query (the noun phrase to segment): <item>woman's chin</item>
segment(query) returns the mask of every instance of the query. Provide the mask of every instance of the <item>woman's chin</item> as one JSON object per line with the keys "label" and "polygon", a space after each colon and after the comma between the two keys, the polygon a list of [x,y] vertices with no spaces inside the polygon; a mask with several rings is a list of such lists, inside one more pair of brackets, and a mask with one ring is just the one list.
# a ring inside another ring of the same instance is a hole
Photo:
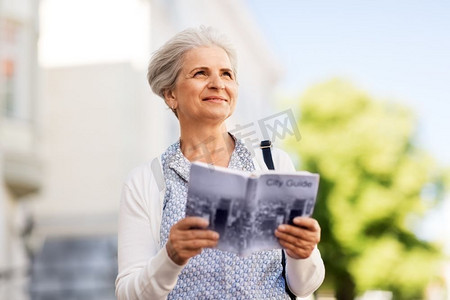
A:
{"label": "woman's chin", "polygon": [[197,112],[193,115],[187,115],[183,116],[179,115],[179,119],[182,123],[186,124],[191,123],[201,123],[210,124],[214,123],[215,124],[223,122],[227,119],[233,114],[233,110],[229,107],[209,107]]}
{"label": "woman's chin", "polygon": [[221,120],[227,119],[228,117],[232,115],[232,109],[231,111],[230,107],[214,107],[205,111],[205,117],[209,119],[210,118]]}
{"label": "woman's chin", "polygon": [[230,115],[229,113],[219,113],[221,114],[215,113],[211,113],[213,114],[208,114],[208,116],[206,116],[206,119],[211,120],[221,121],[225,121]]}

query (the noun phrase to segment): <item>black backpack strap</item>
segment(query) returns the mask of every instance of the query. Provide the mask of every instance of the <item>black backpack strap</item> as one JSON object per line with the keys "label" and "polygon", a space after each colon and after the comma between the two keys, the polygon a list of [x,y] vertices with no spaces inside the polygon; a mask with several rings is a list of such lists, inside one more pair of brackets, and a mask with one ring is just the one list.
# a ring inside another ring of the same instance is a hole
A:
{"label": "black backpack strap", "polygon": [[[275,170],[274,166],[271,150],[272,145],[270,140],[265,140],[260,142],[260,148],[262,149],[263,155],[264,160],[266,165],[269,170]],[[289,288],[287,283],[286,274],[286,261],[285,254],[283,249],[281,249],[282,257],[282,275],[285,281],[285,290],[288,295],[289,295],[290,299],[294,300],[297,298],[296,297]]]}
{"label": "black backpack strap", "polygon": [[270,140],[263,140],[265,141],[261,141],[260,146],[262,150],[263,153],[263,157],[266,165],[269,170],[275,170],[271,153],[271,149],[272,145]]}

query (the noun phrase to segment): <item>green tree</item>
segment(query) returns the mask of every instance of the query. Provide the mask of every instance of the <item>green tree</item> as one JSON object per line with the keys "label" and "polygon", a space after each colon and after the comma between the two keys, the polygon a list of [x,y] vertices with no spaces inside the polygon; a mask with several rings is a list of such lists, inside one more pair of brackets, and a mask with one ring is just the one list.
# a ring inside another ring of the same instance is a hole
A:
{"label": "green tree", "polygon": [[422,201],[423,187],[432,180],[433,164],[431,159],[413,143],[416,120],[410,110],[397,104],[372,100],[368,95],[342,80],[335,79],[310,88],[300,100],[299,126],[302,136],[301,143],[290,141],[287,145],[291,152],[298,154],[302,169],[319,173],[321,177],[316,209],[314,215],[322,226],[322,240],[319,245],[326,267],[326,285],[331,285],[338,300],[354,299],[355,295],[370,289],[380,289],[392,291],[396,299],[413,299],[422,298],[425,286],[436,271],[439,253],[435,247],[418,239],[411,229],[420,220],[420,216],[433,202]]}

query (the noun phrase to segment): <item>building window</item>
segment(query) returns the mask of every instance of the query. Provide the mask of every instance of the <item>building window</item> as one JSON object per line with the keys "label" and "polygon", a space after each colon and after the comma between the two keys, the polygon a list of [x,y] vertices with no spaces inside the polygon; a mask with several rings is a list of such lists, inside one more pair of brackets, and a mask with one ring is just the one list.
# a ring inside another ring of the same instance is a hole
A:
{"label": "building window", "polygon": [[26,33],[25,26],[16,20],[5,17],[0,20],[0,111],[1,115],[8,118],[23,119],[29,119],[29,105],[31,89],[32,89],[31,78],[32,71],[30,67],[30,53],[29,48],[30,42],[26,37]]}
{"label": "building window", "polygon": [[2,96],[1,94],[2,99],[3,109],[5,116],[12,117],[14,116],[14,64],[13,60],[9,59],[4,59],[2,62]]}

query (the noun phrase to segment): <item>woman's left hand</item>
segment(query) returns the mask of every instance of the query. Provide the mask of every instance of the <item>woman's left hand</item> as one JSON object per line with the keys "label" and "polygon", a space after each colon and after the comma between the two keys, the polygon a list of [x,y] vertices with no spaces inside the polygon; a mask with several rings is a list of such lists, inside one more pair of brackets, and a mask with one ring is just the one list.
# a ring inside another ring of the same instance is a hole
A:
{"label": "woman's left hand", "polygon": [[309,257],[317,244],[319,243],[321,234],[321,229],[318,223],[315,219],[307,217],[296,217],[293,221],[295,225],[281,224],[275,231],[275,235],[279,240],[280,243],[290,257],[297,259],[303,259]]}

